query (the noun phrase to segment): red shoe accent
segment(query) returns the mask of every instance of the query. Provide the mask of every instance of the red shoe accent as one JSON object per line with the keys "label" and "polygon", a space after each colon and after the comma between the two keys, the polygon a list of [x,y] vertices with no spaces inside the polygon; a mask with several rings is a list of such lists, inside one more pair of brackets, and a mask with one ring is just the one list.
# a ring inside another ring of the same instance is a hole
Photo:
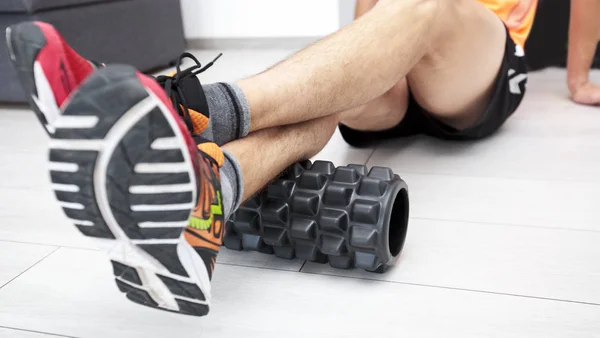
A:
{"label": "red shoe accent", "polygon": [[75,89],[93,72],[93,68],[91,64],[77,53],[65,42],[63,38],[52,25],[41,22],[33,22],[40,28],[46,39],[46,44],[40,51],[36,59],[40,64],[49,83],[52,89],[57,103],[59,107],[63,104]]}
{"label": "red shoe accent", "polygon": [[154,79],[138,72],[138,77],[141,83],[155,94],[169,110],[169,111],[177,122],[179,128],[184,137],[194,166],[194,170],[197,174],[200,173],[198,150],[189,130],[179,115],[174,109],[170,99],[167,96],[165,92]]}

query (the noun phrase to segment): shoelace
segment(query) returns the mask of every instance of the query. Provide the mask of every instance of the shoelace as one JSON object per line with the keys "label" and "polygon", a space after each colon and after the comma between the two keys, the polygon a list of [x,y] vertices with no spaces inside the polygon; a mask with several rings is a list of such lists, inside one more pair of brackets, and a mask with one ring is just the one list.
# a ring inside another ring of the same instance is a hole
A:
{"label": "shoelace", "polygon": [[[163,87],[175,108],[184,121],[189,130],[193,133],[194,129],[193,123],[190,116],[188,103],[185,97],[182,93],[180,86],[181,81],[189,77],[197,75],[205,71],[213,65],[222,55],[221,53],[209,63],[204,66],[201,64],[195,56],[187,52],[185,52],[179,56],[176,66],[176,72],[174,76],[161,75],[155,78],[158,83]],[[185,58],[193,60],[196,64],[186,69],[181,70],[181,66]]]}

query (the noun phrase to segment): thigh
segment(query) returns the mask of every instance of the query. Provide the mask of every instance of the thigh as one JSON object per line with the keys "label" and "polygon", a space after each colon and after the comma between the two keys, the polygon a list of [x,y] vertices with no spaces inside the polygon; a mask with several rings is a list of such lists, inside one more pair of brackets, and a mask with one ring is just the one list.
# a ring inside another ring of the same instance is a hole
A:
{"label": "thigh", "polygon": [[425,133],[427,132],[428,123],[422,109],[416,102],[410,94],[405,80],[403,80],[393,89],[385,95],[365,105],[358,110],[350,111],[346,118],[342,120],[339,126],[340,133],[346,142],[352,146],[357,147],[365,147],[375,145],[385,140],[410,136]]}
{"label": "thigh", "polygon": [[453,0],[453,5],[448,8],[440,19],[446,28],[434,41],[425,56],[416,64],[407,77],[411,93],[422,108],[439,120],[456,129],[466,129],[474,124],[489,105],[496,80],[504,58],[507,34],[504,24],[497,15],[475,0]]}

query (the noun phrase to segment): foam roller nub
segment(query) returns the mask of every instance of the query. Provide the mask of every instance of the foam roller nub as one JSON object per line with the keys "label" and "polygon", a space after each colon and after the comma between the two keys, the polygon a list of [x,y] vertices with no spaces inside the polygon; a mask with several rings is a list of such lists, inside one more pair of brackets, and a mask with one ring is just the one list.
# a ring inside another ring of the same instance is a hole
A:
{"label": "foam roller nub", "polygon": [[383,272],[397,262],[403,247],[407,231],[409,211],[408,189],[406,183],[389,168],[374,167],[369,170],[364,165],[350,165],[336,168],[331,162],[319,161],[312,162],[306,161],[292,166],[254,197],[243,204],[227,223],[224,245],[231,250],[251,250],[274,254],[279,257],[287,259],[297,258],[313,262],[328,263],[334,268],[345,269],[357,268],[375,272]]}

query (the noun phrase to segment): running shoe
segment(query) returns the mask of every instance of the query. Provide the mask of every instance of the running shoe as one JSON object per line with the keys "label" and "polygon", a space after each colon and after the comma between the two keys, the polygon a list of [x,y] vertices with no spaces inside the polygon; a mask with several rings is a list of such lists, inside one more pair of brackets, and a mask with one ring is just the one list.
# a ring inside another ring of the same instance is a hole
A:
{"label": "running shoe", "polygon": [[211,296],[211,281],[217,254],[222,243],[224,224],[219,169],[224,159],[222,151],[216,144],[206,141],[197,145],[162,89],[152,78],[145,76],[128,66],[109,66],[95,72],[80,87],[57,120],[58,125],[49,145],[51,177],[56,196],[65,213],[84,235],[96,239],[100,247],[104,248],[111,260],[118,288],[131,300],[140,304],[179,313],[200,316],[208,315]]}
{"label": "running shoe", "polygon": [[[29,102],[48,134],[52,135],[56,131],[54,124],[73,92],[96,69],[105,67],[105,64],[92,60],[87,60],[75,51],[51,24],[35,21],[20,23],[7,28],[6,35],[9,53]],[[200,135],[208,126],[210,114],[207,102],[198,75],[211,67],[222,54],[203,67],[196,57],[189,53],[183,53],[177,60],[175,72],[154,78],[165,90],[171,102],[193,135]],[[193,63],[189,68],[181,69],[183,62],[189,58]]]}
{"label": "running shoe", "polygon": [[7,28],[6,33],[7,43],[11,61],[17,73],[30,105],[48,134],[53,135],[56,130],[55,122],[61,114],[61,108],[65,106],[73,92],[100,64],[96,62],[86,60],[72,49],[53,26],[42,22],[24,22]]}
{"label": "running shoe", "polygon": [[[57,200],[72,223],[85,235],[95,240],[110,258],[118,287],[131,301],[148,306],[189,315],[202,316],[209,312],[211,294],[210,285],[217,255],[222,243],[224,224],[219,169],[225,158],[217,145],[191,132],[187,125],[189,115],[181,112],[189,106],[186,101],[175,106],[155,78],[145,76],[128,66],[106,66],[83,59],[68,46],[52,26],[42,23],[21,23],[8,29],[7,38],[12,60],[24,87],[31,95],[30,103],[51,138],[49,146],[50,176]],[[179,82],[163,78],[173,88],[178,88]]]}

